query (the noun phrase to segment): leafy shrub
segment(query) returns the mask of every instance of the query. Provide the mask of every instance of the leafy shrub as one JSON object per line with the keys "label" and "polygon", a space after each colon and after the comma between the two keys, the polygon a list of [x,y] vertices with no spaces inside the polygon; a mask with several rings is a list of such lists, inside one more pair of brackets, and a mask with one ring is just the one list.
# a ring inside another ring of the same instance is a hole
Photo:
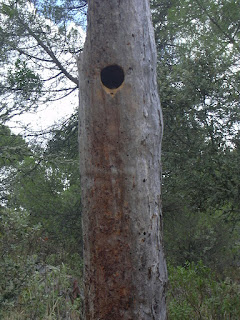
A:
{"label": "leafy shrub", "polygon": [[[72,273],[64,264],[55,267],[39,262],[39,258],[36,252],[41,251],[42,235],[41,225],[31,226],[29,220],[29,214],[24,211],[8,210],[0,209],[0,251],[1,255],[0,264],[0,319],[7,320],[11,320],[42,319],[46,320],[61,319],[75,320],[80,318],[81,304],[81,296],[78,282],[74,277],[69,275]],[[80,262],[77,256],[74,261],[77,267],[81,270]],[[48,259],[55,263],[56,260],[55,256]],[[73,283],[76,283],[73,289]]]}
{"label": "leafy shrub", "polygon": [[43,266],[37,271],[34,274],[29,281],[27,287],[23,290],[19,296],[18,303],[21,307],[21,313],[22,317],[20,319],[60,319],[69,319],[73,320],[80,318],[82,300],[80,294],[73,298],[72,295],[73,290],[72,288],[73,278],[69,276],[65,264],[60,267]]}
{"label": "leafy shrub", "polygon": [[240,286],[228,278],[223,281],[217,281],[215,274],[201,262],[197,263],[186,263],[184,267],[175,267],[169,266],[169,276],[168,305],[169,320],[181,320],[214,319],[223,320],[227,319],[236,320],[240,319]]}
{"label": "leafy shrub", "polygon": [[240,261],[240,250],[239,235],[240,226],[239,222],[232,221],[223,214],[224,207],[223,209],[218,211],[200,212],[196,213],[188,211],[184,207],[171,211],[173,212],[165,215],[165,228],[164,232],[165,238],[165,244],[167,259],[172,264],[176,266],[180,265],[184,265],[185,261],[194,262],[196,263],[201,260],[207,266],[214,270],[219,274],[224,275],[232,274],[233,270]]}
{"label": "leafy shrub", "polygon": [[0,210],[0,250],[1,254],[0,265],[0,310],[14,305],[17,300],[19,294],[26,284],[33,273],[36,257],[32,251],[31,246],[32,248],[33,239],[37,238],[41,227],[40,225],[30,226],[28,222],[28,215],[25,211],[5,210]]}

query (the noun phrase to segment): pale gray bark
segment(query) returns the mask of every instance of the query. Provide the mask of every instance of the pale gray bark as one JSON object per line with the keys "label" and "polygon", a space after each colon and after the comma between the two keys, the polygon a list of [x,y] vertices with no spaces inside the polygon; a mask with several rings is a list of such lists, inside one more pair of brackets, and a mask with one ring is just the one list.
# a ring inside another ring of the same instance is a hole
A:
{"label": "pale gray bark", "polygon": [[[148,0],[89,0],[88,30],[84,50],[79,60],[80,92],[79,127],[80,161],[83,213],[85,292],[85,320],[166,320],[165,290],[167,278],[162,242],[161,179],[161,160],[162,114],[157,90],[156,75],[156,50]],[[104,68],[113,65],[114,67],[104,74]],[[124,74],[124,82],[120,85],[122,80],[121,67]]]}

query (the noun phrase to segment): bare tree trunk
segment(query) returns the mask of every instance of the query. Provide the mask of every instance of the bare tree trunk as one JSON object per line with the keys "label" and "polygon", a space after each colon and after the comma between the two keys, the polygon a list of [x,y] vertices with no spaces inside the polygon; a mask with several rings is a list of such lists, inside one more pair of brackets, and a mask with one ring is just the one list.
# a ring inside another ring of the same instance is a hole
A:
{"label": "bare tree trunk", "polygon": [[166,319],[165,290],[167,278],[162,242],[161,183],[161,159],[162,117],[156,82],[156,51],[149,4],[149,0],[89,0],[88,29],[84,50],[79,60],[80,92],[80,161],[83,213],[85,292],[85,320],[161,320]]}

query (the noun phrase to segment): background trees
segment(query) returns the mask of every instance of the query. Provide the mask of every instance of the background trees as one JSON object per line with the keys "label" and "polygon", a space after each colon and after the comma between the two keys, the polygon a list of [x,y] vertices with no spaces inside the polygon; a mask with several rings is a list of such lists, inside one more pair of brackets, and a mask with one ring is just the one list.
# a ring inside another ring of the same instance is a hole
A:
{"label": "background trees", "polygon": [[[152,0],[152,9],[158,53],[158,79],[164,119],[163,160],[163,201],[165,245],[168,261],[174,267],[169,267],[170,277],[170,317],[176,319],[176,312],[184,318],[189,310],[182,294],[189,282],[194,289],[187,298],[205,296],[206,291],[201,289],[201,281],[207,277],[199,263],[199,259],[212,270],[211,280],[216,280],[220,287],[214,291],[211,283],[206,284],[207,291],[219,301],[223,286],[231,291],[232,281],[239,279],[239,143],[239,27],[239,1],[225,0],[184,1]],[[43,149],[10,132],[6,124],[0,128],[1,210],[23,208],[30,211],[29,219],[31,227],[40,221],[44,226],[34,234],[50,240],[42,241],[36,252],[45,262],[58,265],[60,260],[71,265],[73,271],[80,263],[78,246],[81,236],[74,231],[79,216],[77,195],[79,186],[77,171],[77,116],[73,116],[49,135]],[[82,16],[77,13],[86,8],[85,1],[50,2],[38,1],[33,2],[21,1],[16,3],[1,1],[0,48],[1,72],[0,87],[1,99],[0,110],[2,123],[13,115],[51,100],[59,98],[77,88],[77,84],[64,74],[64,69],[76,79],[76,67],[74,57],[80,50],[76,26],[80,25]],[[57,59],[53,59],[36,40],[30,31],[35,34]],[[228,315],[237,308],[227,302],[221,304]],[[191,275],[197,273],[199,282],[193,284]],[[232,288],[233,296],[238,298],[239,291]],[[229,282],[221,282],[227,274]],[[70,259],[64,248],[73,254]],[[195,263],[190,268],[186,261]],[[75,23],[71,32],[70,21]],[[18,16],[24,21],[25,25],[20,23]],[[233,319],[238,319],[239,315],[232,315]],[[218,319],[224,319],[224,312]],[[66,57],[65,51],[71,52]],[[59,106],[64,103],[59,99]],[[78,5],[82,7],[75,10]]]}
{"label": "background trees", "polygon": [[1,39],[0,62],[2,69],[0,80],[1,96],[1,103],[0,116],[2,121],[10,118],[25,111],[33,110],[39,106],[48,102],[56,101],[71,94],[77,89],[78,85],[76,62],[76,58],[81,50],[83,33],[80,27],[83,23],[86,6],[86,0],[76,1],[10,1],[0,1],[0,19],[1,23],[0,32]]}
{"label": "background trees", "polygon": [[[239,177],[239,170],[236,164],[239,160],[238,150],[239,110],[239,71],[238,67],[239,55],[239,21],[234,13],[231,19],[232,10],[236,10],[237,2],[221,1],[215,2],[181,1],[177,3],[165,1],[153,1],[153,16],[156,27],[156,33],[159,57],[159,84],[165,122],[165,129],[163,151],[164,186],[163,191],[165,219],[165,240],[169,257],[176,263],[182,263],[186,260],[195,261],[202,259],[208,264],[219,249],[219,256],[221,250],[232,245],[232,236],[234,228],[239,217],[239,195],[236,178]],[[217,262],[215,255],[214,264],[221,268],[224,264],[223,260]],[[229,235],[222,239],[222,233]],[[188,224],[187,230],[182,228]],[[228,265],[227,258],[224,267]],[[231,245],[227,241],[231,238]],[[222,242],[221,246],[216,245]]]}

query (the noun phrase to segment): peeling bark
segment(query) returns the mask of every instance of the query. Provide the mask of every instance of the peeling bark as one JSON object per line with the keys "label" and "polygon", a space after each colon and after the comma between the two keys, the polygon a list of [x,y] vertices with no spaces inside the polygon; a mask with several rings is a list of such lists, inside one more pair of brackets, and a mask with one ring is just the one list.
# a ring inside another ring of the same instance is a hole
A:
{"label": "peeling bark", "polygon": [[161,158],[162,116],[156,81],[156,52],[149,4],[149,0],[89,0],[88,28],[84,50],[79,59],[80,95],[79,122],[80,164],[82,191],[84,250],[85,301],[85,320],[166,320],[165,290],[167,278],[162,242],[161,181]]}

